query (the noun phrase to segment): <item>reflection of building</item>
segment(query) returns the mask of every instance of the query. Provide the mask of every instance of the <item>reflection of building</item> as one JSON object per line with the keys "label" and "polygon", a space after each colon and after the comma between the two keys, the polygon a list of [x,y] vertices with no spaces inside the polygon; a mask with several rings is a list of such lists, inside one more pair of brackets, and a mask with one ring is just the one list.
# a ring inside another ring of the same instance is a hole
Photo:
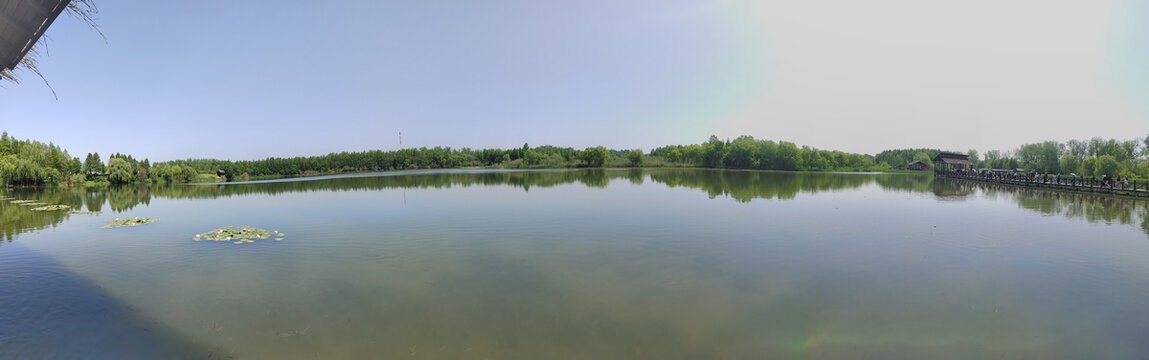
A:
{"label": "reflection of building", "polygon": [[0,71],[11,71],[19,64],[52,23],[68,6],[70,0],[0,0]]}
{"label": "reflection of building", "polygon": [[933,192],[938,199],[951,200],[963,200],[965,197],[974,193],[974,188],[970,182],[953,180],[951,179],[941,179],[933,181]]}
{"label": "reflection of building", "polygon": [[934,157],[932,161],[938,170],[963,169],[968,169],[972,167],[972,163],[966,154],[946,153],[943,152]]}

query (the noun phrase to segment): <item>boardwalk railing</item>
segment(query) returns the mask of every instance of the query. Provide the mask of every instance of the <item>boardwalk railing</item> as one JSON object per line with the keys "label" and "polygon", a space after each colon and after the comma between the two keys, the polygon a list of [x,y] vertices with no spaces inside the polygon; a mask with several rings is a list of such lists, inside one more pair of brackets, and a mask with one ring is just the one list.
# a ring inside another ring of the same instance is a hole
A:
{"label": "boardwalk railing", "polygon": [[948,171],[935,171],[937,177],[964,179],[995,183],[1010,184],[1019,186],[1047,188],[1078,191],[1108,193],[1112,194],[1149,197],[1149,182],[1128,181],[1128,182],[1112,179],[1107,183],[1100,179],[1063,176],[1059,180],[1055,175],[1047,176],[1043,175],[1031,176],[1022,174],[994,173],[985,174]]}

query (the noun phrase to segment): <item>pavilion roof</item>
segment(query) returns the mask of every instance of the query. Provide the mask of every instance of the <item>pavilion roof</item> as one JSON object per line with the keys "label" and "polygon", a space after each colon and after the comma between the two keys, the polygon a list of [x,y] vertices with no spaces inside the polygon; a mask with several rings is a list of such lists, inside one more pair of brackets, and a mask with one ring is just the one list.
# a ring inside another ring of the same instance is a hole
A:
{"label": "pavilion roof", "polygon": [[0,70],[13,70],[28,53],[52,23],[68,6],[70,0],[0,0]]}
{"label": "pavilion roof", "polygon": [[932,159],[932,162],[936,164],[961,165],[972,165],[972,162],[969,160],[968,155],[963,154],[949,153],[940,153]]}

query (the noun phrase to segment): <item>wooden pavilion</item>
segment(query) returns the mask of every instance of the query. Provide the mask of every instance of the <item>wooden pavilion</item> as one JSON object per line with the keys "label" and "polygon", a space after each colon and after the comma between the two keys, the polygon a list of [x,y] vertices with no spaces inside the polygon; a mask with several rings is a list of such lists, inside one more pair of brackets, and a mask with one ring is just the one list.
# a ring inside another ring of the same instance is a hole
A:
{"label": "wooden pavilion", "polygon": [[941,152],[932,159],[935,168],[939,170],[966,169],[972,168],[972,163],[969,159],[968,155],[962,154]]}
{"label": "wooden pavilion", "polygon": [[923,171],[929,169],[929,166],[922,162],[918,160],[914,160],[914,161],[906,165],[905,168],[907,170]]}
{"label": "wooden pavilion", "polygon": [[11,71],[17,67],[57,17],[69,7],[70,0],[0,0],[0,72],[5,76],[11,76]]}

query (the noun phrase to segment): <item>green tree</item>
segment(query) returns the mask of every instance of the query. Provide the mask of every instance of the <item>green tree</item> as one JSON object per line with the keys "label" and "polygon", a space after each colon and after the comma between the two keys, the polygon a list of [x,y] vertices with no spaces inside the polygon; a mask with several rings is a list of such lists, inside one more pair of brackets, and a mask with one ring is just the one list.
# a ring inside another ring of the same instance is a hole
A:
{"label": "green tree", "polygon": [[758,157],[758,145],[752,137],[748,136],[740,136],[730,143],[724,162],[725,167],[739,169],[756,168],[760,160]]}
{"label": "green tree", "polygon": [[1079,159],[1083,159],[1089,156],[1088,146],[1088,142],[1074,139],[1075,140],[1070,140],[1065,143],[1066,152],[1079,158]]}
{"label": "green tree", "polygon": [[66,173],[71,174],[82,174],[82,163],[79,158],[72,158],[67,165],[67,169]]}
{"label": "green tree", "polygon": [[579,159],[584,162],[587,167],[602,167],[609,156],[609,152],[602,146],[587,148],[583,151],[579,153]]}
{"label": "green tree", "polygon": [[1097,162],[1097,158],[1093,157],[1089,157],[1082,160],[1080,170],[1082,175],[1090,176],[1094,174],[1096,162]]}
{"label": "green tree", "polygon": [[1149,159],[1149,135],[1147,135],[1142,141],[1143,146],[1142,149],[1142,155],[1146,157],[1148,161]]}
{"label": "green tree", "polygon": [[1059,159],[1062,153],[1063,146],[1059,143],[1054,141],[1046,141],[1046,142],[1022,145],[1017,151],[1017,157],[1022,166],[1027,169],[1039,172],[1057,172],[1059,167]]}
{"label": "green tree", "polygon": [[10,138],[7,132],[5,130],[0,136],[0,156],[11,154],[15,154],[15,150],[13,146],[14,139]]}
{"label": "green tree", "polygon": [[1075,155],[1069,154],[1065,154],[1060,159],[1060,171],[1066,173],[1078,173],[1080,170],[1082,160]]}
{"label": "green tree", "polygon": [[[528,149],[524,151],[523,160],[527,165],[536,165],[542,162],[546,157],[545,155],[533,150]],[[523,146],[526,147],[526,145]]]}
{"label": "green tree", "polygon": [[131,183],[135,178],[132,171],[131,165],[124,159],[120,157],[114,157],[109,159],[107,167],[108,175],[108,181],[112,183],[119,184]]}
{"label": "green tree", "polygon": [[987,167],[994,169],[1001,169],[1000,162],[1003,156],[1000,150],[991,150],[986,152],[984,162]]}
{"label": "green tree", "polygon": [[[195,179],[198,173],[194,168],[187,166],[182,166],[178,175],[177,180],[181,182],[189,182]],[[173,178],[177,174],[173,172]]]}
{"label": "green tree", "polygon": [[776,150],[774,163],[775,165],[774,169],[781,170],[797,170],[804,166],[799,149],[794,143],[784,141],[780,141]]}
{"label": "green tree", "polygon": [[726,144],[720,140],[715,135],[711,135],[709,139],[703,146],[702,165],[706,167],[716,168],[721,166],[726,155]]}
{"label": "green tree", "polygon": [[105,167],[98,153],[89,153],[83,163],[82,170],[88,180],[92,180],[104,174],[105,172]]}
{"label": "green tree", "polygon": [[975,168],[982,167],[979,158],[979,153],[975,150],[974,149],[970,149],[967,153],[967,155],[969,159]]}
{"label": "green tree", "polygon": [[913,160],[921,162],[931,169],[934,168],[931,157],[927,153],[923,152],[918,152],[913,156]]}
{"label": "green tree", "polygon": [[1100,178],[1106,175],[1115,176],[1118,174],[1119,166],[1115,156],[1111,155],[1104,155],[1097,158],[1094,171],[1094,176]]}
{"label": "green tree", "polygon": [[631,166],[641,166],[643,163],[643,151],[635,149],[628,152],[627,157],[630,162]]}
{"label": "green tree", "polygon": [[1115,157],[1118,162],[1124,162],[1128,160],[1134,159],[1138,156],[1137,151],[1139,143],[1135,140],[1129,140],[1120,143],[1120,156]]}

